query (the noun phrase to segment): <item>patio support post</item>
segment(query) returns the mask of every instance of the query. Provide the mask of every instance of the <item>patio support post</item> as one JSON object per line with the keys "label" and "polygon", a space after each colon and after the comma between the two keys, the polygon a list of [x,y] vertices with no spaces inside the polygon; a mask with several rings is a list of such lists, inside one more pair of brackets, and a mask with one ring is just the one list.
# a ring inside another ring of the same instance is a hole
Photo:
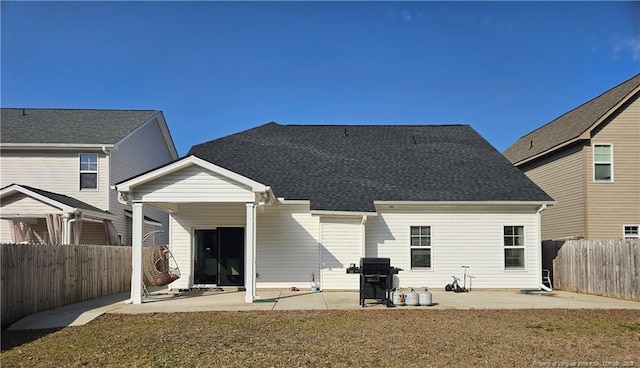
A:
{"label": "patio support post", "polygon": [[255,203],[246,203],[246,217],[245,240],[245,291],[246,289],[245,300],[246,303],[253,303],[256,295],[256,279],[255,266],[256,244],[256,229],[255,225],[256,209]]}
{"label": "patio support post", "polygon": [[143,282],[143,203],[139,202],[133,202],[132,205],[133,214],[132,219],[132,267],[131,290],[131,302],[134,304],[142,304]]}
{"label": "patio support post", "polygon": [[62,244],[67,245],[70,243],[70,226],[68,220],[69,222],[69,215],[68,213],[64,213],[62,217]]}

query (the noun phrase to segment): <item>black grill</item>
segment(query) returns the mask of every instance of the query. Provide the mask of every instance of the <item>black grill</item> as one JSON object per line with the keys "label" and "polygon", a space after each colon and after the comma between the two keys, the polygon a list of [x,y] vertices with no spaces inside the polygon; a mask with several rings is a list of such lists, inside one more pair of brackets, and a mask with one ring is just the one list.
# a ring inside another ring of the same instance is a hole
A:
{"label": "black grill", "polygon": [[388,306],[392,306],[391,291],[393,287],[393,275],[398,273],[401,269],[395,267],[391,267],[389,258],[360,258],[360,267],[356,267],[354,263],[347,269],[347,273],[360,273],[360,306],[365,307],[365,299],[373,299]]}

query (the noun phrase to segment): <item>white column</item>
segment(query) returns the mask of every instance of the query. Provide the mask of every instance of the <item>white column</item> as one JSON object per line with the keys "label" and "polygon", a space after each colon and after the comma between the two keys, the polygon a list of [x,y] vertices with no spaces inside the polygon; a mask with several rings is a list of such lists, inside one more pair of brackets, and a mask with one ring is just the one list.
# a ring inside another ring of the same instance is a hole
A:
{"label": "white column", "polygon": [[143,204],[138,202],[133,202],[132,205],[133,212],[132,225],[132,267],[131,290],[131,302],[135,304],[142,304],[143,284],[143,208]]}
{"label": "white column", "polygon": [[62,238],[61,240],[62,244],[67,245],[70,243],[70,232],[71,234],[69,220],[69,215],[68,213],[64,213],[62,217]]}
{"label": "white column", "polygon": [[245,239],[245,287],[246,291],[245,298],[245,303],[253,303],[256,295],[255,259],[256,251],[256,229],[255,225],[256,211],[256,207],[254,203],[246,203],[246,216]]}

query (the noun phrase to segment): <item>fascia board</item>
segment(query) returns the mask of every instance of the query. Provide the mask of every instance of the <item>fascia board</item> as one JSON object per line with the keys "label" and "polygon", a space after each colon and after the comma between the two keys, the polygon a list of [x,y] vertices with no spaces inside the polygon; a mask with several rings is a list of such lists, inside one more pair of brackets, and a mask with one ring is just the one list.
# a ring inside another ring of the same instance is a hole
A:
{"label": "fascia board", "polygon": [[89,150],[102,151],[105,149],[110,149],[115,146],[112,144],[79,144],[57,143],[2,143],[0,146],[0,150],[4,149],[19,150],[76,150]]}
{"label": "fascia board", "polygon": [[374,207],[379,205],[384,206],[400,206],[398,207],[407,206],[447,206],[451,207],[460,206],[466,206],[470,207],[477,206],[534,206],[547,205],[551,206],[556,204],[556,201],[374,201]]}
{"label": "fascia board", "polygon": [[377,212],[362,212],[342,211],[320,210],[311,210],[310,213],[315,216],[338,217],[361,217],[365,216],[369,217],[373,217],[377,216]]}

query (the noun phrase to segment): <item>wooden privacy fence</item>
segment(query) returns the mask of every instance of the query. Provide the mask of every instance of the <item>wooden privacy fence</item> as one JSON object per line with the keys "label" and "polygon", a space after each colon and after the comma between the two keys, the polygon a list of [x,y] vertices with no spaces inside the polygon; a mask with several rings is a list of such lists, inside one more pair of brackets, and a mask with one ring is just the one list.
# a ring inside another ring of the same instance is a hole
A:
{"label": "wooden privacy fence", "polygon": [[131,247],[94,245],[53,245],[31,244],[1,244],[1,318],[3,327],[33,313],[44,311],[66,305],[130,290],[132,267],[131,263],[132,251]]}
{"label": "wooden privacy fence", "polygon": [[551,270],[553,284],[556,289],[627,299],[640,300],[640,239],[626,239],[622,240],[585,240],[543,241],[543,267]]}

